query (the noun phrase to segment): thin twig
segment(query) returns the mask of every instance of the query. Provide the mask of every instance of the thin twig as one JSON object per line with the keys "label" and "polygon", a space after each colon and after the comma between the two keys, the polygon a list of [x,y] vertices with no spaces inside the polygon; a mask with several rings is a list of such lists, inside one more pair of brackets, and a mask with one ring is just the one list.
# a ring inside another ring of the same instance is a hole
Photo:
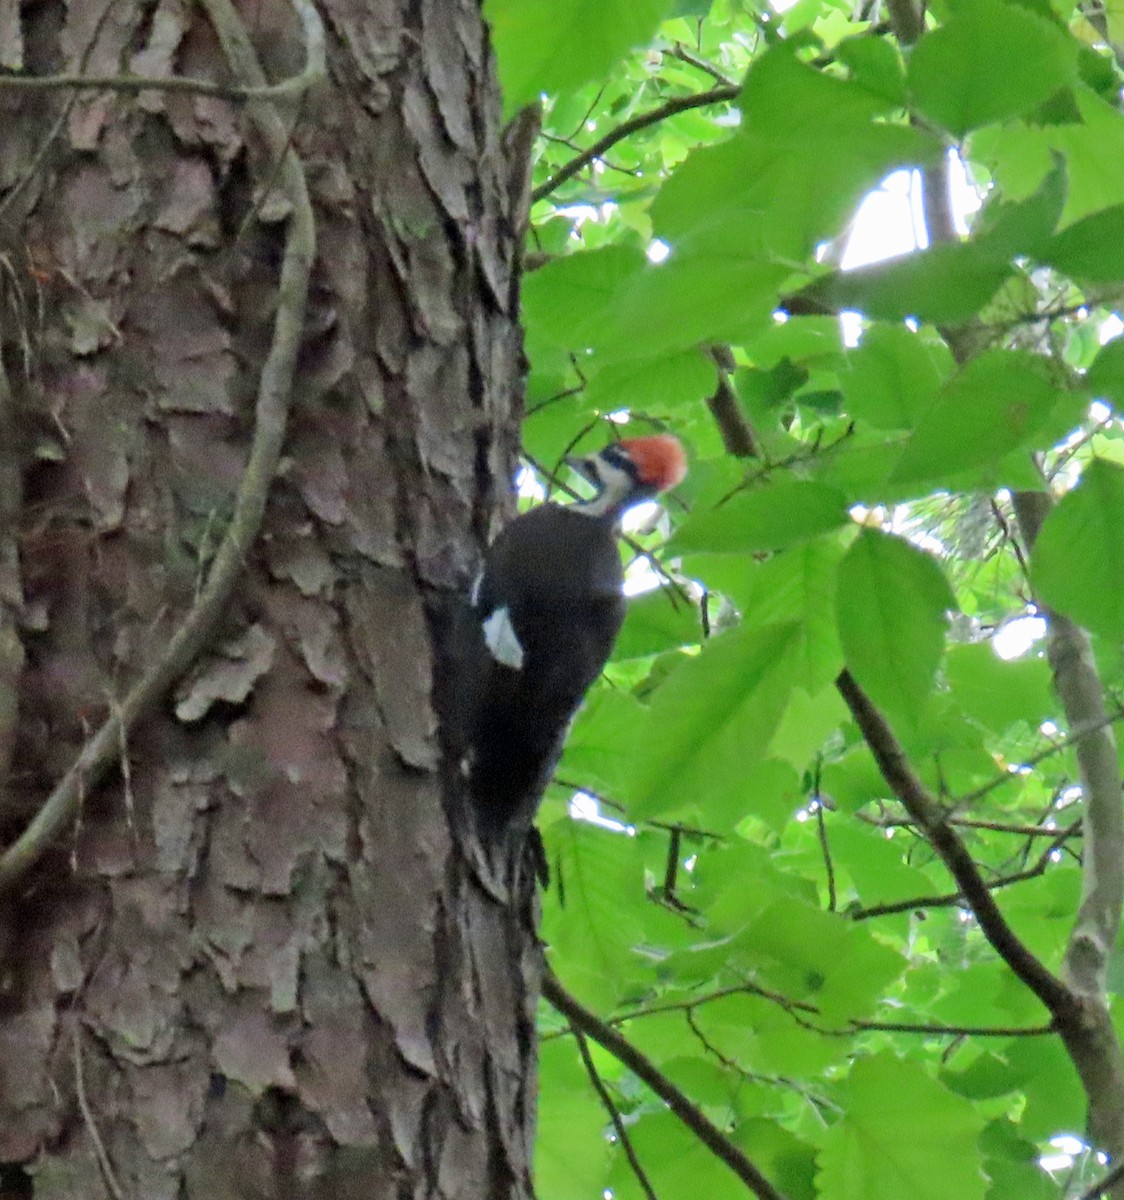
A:
{"label": "thin twig", "polygon": [[657,1200],[656,1195],[631,1142],[620,1112],[602,1079],[591,1056],[585,1034],[571,1021],[569,1028],[575,1039],[579,1053],[591,1083],[606,1110],[622,1149],[638,1183],[649,1200]]}
{"label": "thin twig", "polygon": [[[1058,828],[1032,824],[1009,823],[995,820],[960,817],[948,817],[948,823],[955,827],[986,830],[1011,834],[1031,838],[1047,837],[1052,839],[1057,837],[1060,832]],[[879,829],[903,828],[916,829],[918,824],[909,817],[877,817],[861,812],[855,814],[861,821]],[[1080,820],[1066,829],[1066,837],[1076,837],[1081,835]]]}
{"label": "thin twig", "polygon": [[544,199],[564,183],[600,157],[613,146],[636,132],[686,111],[736,99],[741,89],[736,84],[720,85],[706,92],[684,97],[675,97],[652,110],[638,115],[623,122],[563,166],[530,194],[532,203]]}
{"label": "thin twig", "polygon": [[[643,1018],[677,1012],[692,1013],[703,1006],[728,997],[746,995],[761,998],[781,1008],[804,1028],[821,1036],[840,1037],[869,1032],[890,1032],[932,1037],[991,1037],[1006,1038],[1047,1036],[1058,1032],[1052,1023],[1029,1026],[979,1026],[921,1022],[890,1022],[858,1018],[850,1019],[844,1028],[824,1027],[807,1018],[822,1016],[821,1010],[811,1002],[797,1000],[750,982],[721,988],[688,999],[653,1003],[607,1019],[606,1024],[615,1027]],[[568,1035],[566,1030],[542,1035],[545,1041]]]}
{"label": "thin twig", "polygon": [[323,25],[311,0],[292,0],[301,22],[307,62],[299,74],[270,85],[259,68],[258,82],[245,86],[230,86],[199,79],[176,77],[163,79],[125,74],[106,76],[87,76],[81,73],[46,76],[0,75],[0,90],[40,92],[73,89],[136,93],[151,91],[209,96],[235,101],[268,102],[301,95],[325,76],[325,45]]}
{"label": "thin twig", "polygon": [[669,51],[672,56],[704,72],[720,84],[731,87],[736,86],[735,81],[714,64],[700,57],[681,43],[677,42]]}
{"label": "thin twig", "polygon": [[118,1181],[99,1131],[86,1094],[81,1043],[81,1025],[77,1021],[74,1027],[72,1041],[76,1099],[80,1113],[87,1128],[105,1185],[114,1200],[125,1200],[125,1194]]}
{"label": "thin twig", "polygon": [[[1053,756],[1078,745],[1086,738],[1124,719],[1124,708],[1117,708],[1094,721],[1085,723],[1071,732],[1063,739],[1021,761],[1018,766],[1031,768]],[[956,808],[969,808],[1002,785],[1022,778],[1021,773],[1008,771],[998,775],[988,783],[956,800]]]}
{"label": "thin twig", "polygon": [[828,905],[829,911],[835,912],[837,905],[836,884],[833,863],[824,815],[824,807],[822,803],[816,803],[815,810],[818,836],[825,868],[828,891]]}
{"label": "thin twig", "polygon": [[[276,473],[286,429],[297,350],[301,340],[310,273],[316,247],[315,223],[302,164],[294,152],[286,152],[286,129],[272,107],[254,107],[248,114],[274,155],[285,155],[283,186],[292,208],[281,270],[272,343],[260,377],[250,454],[236,497],[233,516],[201,592],[157,660],[145,672],[82,750],[20,837],[0,856],[0,894],[18,882],[76,813],[82,794],[117,760],[122,736],[158,702],[201,652],[227,608],[230,596],[261,526],[270,485]],[[246,78],[256,89],[265,79],[241,22],[228,0],[204,0],[204,5],[237,77]],[[323,45],[323,30],[311,0],[294,0],[306,29],[309,62],[314,58],[313,45]]]}
{"label": "thin twig", "polygon": [[558,1011],[616,1058],[646,1084],[699,1139],[709,1149],[730,1168],[760,1200],[784,1200],[783,1194],[778,1191],[734,1142],[711,1122],[709,1118],[646,1057],[615,1030],[584,1007],[566,991],[553,973],[547,970],[543,978],[543,995]]}
{"label": "thin twig", "polygon": [[[858,921],[926,908],[962,906],[968,903],[964,890],[937,895],[917,897],[855,910],[849,914],[852,919]],[[1080,818],[1063,829],[1056,831],[1055,836],[1032,867],[983,882],[990,892],[1039,877],[1044,874],[1053,856],[1081,826]]]}

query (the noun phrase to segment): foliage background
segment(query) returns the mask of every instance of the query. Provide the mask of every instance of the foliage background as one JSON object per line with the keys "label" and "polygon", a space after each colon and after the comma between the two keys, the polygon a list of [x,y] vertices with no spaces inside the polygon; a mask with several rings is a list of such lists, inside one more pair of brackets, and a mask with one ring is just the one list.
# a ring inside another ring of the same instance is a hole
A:
{"label": "foliage background", "polygon": [[[1097,714],[1056,698],[1045,646],[1071,618],[1091,633],[1105,721],[1120,716],[1124,622],[1124,443],[1114,405],[1124,393],[1124,342],[1117,313],[1124,281],[1124,119],[1118,105],[1124,10],[1054,0],[946,0],[919,21],[909,5],[800,0],[782,13],[746,0],[488,0],[509,115],[541,101],[523,301],[530,364],[523,445],[539,485],[566,490],[563,454],[628,431],[671,428],[689,445],[691,477],[629,543],[637,585],[665,584],[636,598],[612,663],[580,714],[540,818],[553,875],[542,918],[551,966],[568,991],[633,1045],[788,1197],[1028,1200],[1085,1193],[1104,1172],[1095,1147],[1039,1165],[1051,1137],[1084,1134],[1089,1096],[1040,996],[1021,982],[942,862],[932,835],[898,804],[835,681],[845,666],[881,714],[1020,944],[1051,972],[1062,973],[1085,887],[1119,888],[1120,867],[1088,880],[1087,800],[1072,729]],[[546,1197],[736,1195],[744,1186],[628,1068],[544,1004],[537,1188]],[[861,199],[898,171],[913,171],[921,249],[888,262],[838,270]],[[1120,948],[1106,947],[1094,998],[1120,1030]],[[980,204],[965,235],[948,203],[960,162]],[[604,824],[570,819],[575,790],[595,799]],[[1037,542],[1024,496],[1054,497]]]}

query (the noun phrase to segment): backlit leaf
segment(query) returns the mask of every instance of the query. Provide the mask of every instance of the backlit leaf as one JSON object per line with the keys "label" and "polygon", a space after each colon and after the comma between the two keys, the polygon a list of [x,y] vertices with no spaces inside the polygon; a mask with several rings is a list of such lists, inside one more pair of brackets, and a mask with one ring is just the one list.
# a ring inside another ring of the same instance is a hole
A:
{"label": "backlit leaf", "polygon": [[1031,579],[1039,598],[1092,630],[1118,639],[1124,636],[1124,557],[1121,553],[1121,532],[1124,527],[1124,467],[1099,459],[1085,468],[1078,485],[1061,500],[1043,524],[1031,557]]}
{"label": "backlit leaf", "polygon": [[885,1052],[856,1063],[843,1090],[841,1118],[828,1129],[819,1158],[818,1194],[826,1200],[900,1200],[904,1195],[919,1200],[984,1200],[986,1185],[977,1139],[984,1123],[970,1103],[937,1083],[917,1064]]}
{"label": "backlit leaf", "polygon": [[943,649],[948,610],[956,608],[956,600],[939,565],[932,556],[902,539],[869,529],[863,531],[842,561],[839,571],[838,604],[839,635],[849,669],[877,705],[912,722],[918,716],[931,687]]}
{"label": "backlit leaf", "polygon": [[849,522],[843,495],[836,490],[814,482],[785,481],[738,492],[719,507],[695,512],[684,522],[670,544],[673,551],[739,553],[780,549],[840,527]]}
{"label": "backlit leaf", "polygon": [[1004,118],[1032,111],[1058,88],[1075,79],[1079,44],[1053,23],[1036,16],[1020,5],[993,0],[977,0],[960,6],[947,24],[921,38],[910,58],[907,81],[916,104],[928,117],[957,135]]}
{"label": "backlit leaf", "polygon": [[499,62],[506,111],[511,115],[543,93],[569,90],[604,74],[626,51],[648,39],[671,6],[670,0],[487,0],[485,10]]}

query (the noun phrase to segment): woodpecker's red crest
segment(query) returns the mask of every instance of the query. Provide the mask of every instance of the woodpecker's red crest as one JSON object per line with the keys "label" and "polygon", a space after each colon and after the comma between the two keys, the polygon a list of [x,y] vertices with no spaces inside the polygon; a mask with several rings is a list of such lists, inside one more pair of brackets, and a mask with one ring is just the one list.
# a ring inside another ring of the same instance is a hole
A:
{"label": "woodpecker's red crest", "polygon": [[625,450],[635,467],[639,482],[658,493],[668,490],[682,481],[687,472],[687,459],[678,438],[665,434],[625,439],[618,444]]}

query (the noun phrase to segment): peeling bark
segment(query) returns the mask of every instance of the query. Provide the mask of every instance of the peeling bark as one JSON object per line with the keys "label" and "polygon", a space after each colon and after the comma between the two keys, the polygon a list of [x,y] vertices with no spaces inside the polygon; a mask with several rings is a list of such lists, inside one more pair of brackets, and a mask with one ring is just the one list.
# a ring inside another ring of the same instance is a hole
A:
{"label": "peeling bark", "polygon": [[[469,578],[513,465],[520,365],[511,177],[500,139],[498,92],[478,6],[465,2],[322,2],[330,81],[299,101],[276,102],[309,178],[320,243],[285,453],[259,539],[209,651],[123,745],[124,766],[84,797],[80,819],[0,908],[0,1165],[27,1172],[36,1197],[314,1197],[529,1197],[538,969],[531,896],[504,907],[482,888],[458,847],[456,776],[434,708],[435,664],[456,663],[455,595]],[[47,155],[42,142],[68,102],[65,93],[2,98],[12,136],[0,170],[0,187],[21,189],[10,216],[45,296],[36,378],[42,406],[19,414],[28,431],[19,540],[26,652],[13,752],[13,799],[0,814],[0,837],[10,843],[191,604],[224,532],[245,463],[254,392],[270,338],[287,209],[269,153],[228,98],[152,92],[80,94]],[[176,0],[115,0],[111,7],[49,1],[23,8],[18,41],[28,73],[129,71],[232,82],[204,11]],[[285,0],[240,6],[270,79],[294,76],[303,64],[300,23]]]}

